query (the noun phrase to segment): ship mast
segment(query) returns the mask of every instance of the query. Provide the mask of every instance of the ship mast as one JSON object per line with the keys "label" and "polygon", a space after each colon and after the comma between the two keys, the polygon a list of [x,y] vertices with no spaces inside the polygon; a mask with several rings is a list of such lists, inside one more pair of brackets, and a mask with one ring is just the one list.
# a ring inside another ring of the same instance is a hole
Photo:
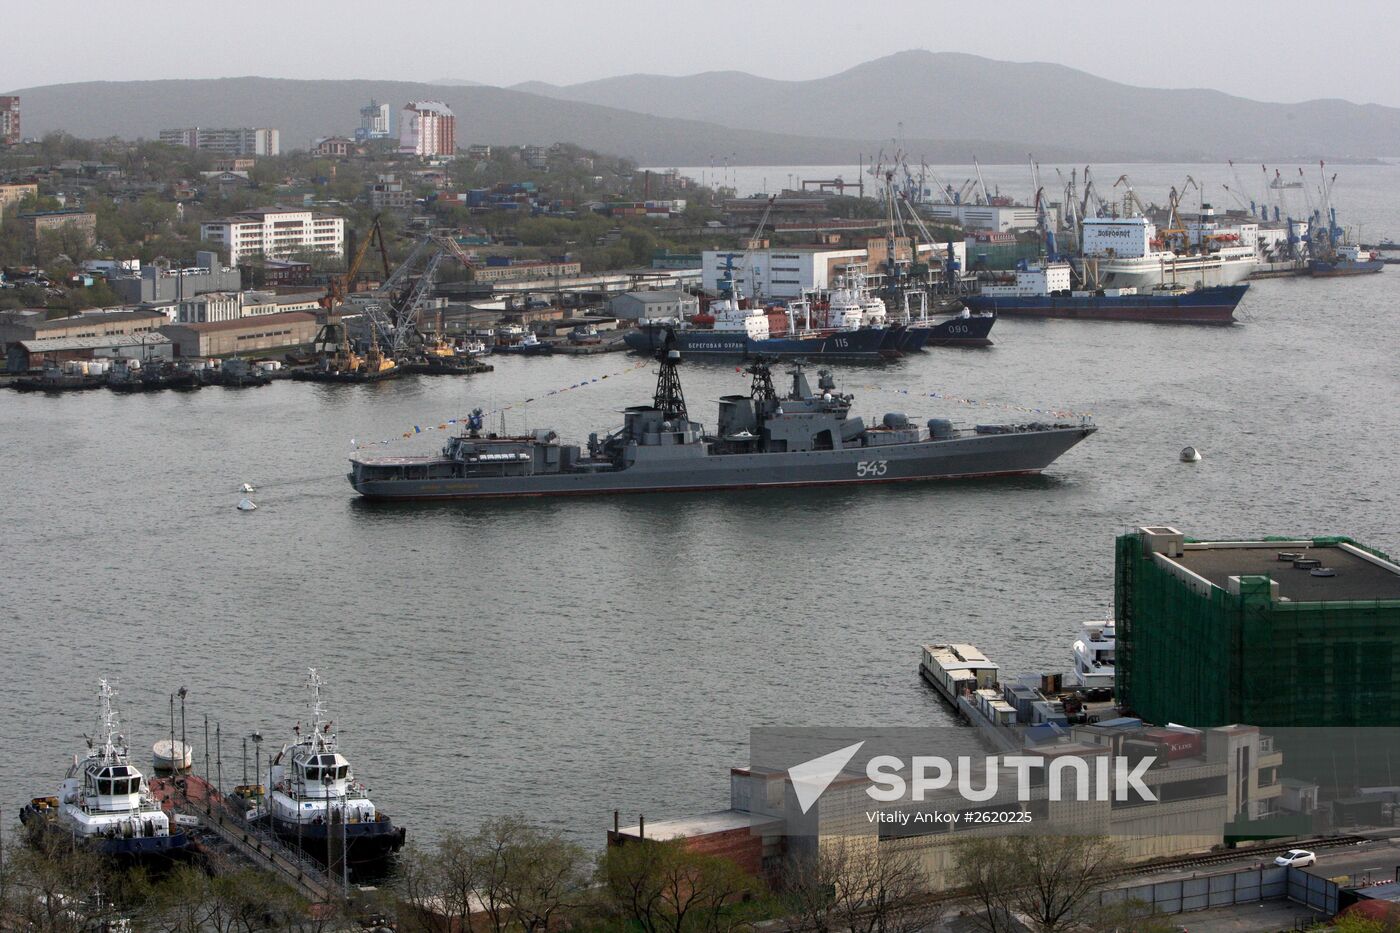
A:
{"label": "ship mast", "polygon": [[660,365],[656,389],[654,394],[653,407],[661,411],[664,418],[668,420],[688,420],[688,415],[679,377],[678,366],[681,358],[680,353],[675,347],[675,338],[674,331],[667,327],[667,335],[664,347],[656,354]]}
{"label": "ship mast", "polygon": [[113,703],[116,694],[115,690],[106,679],[100,679],[99,684],[99,714],[102,732],[102,743],[97,755],[103,762],[114,762],[125,754],[124,737],[119,732],[119,718]]}
{"label": "ship mast", "polygon": [[767,359],[761,357],[754,360],[746,371],[752,376],[750,396],[754,401],[774,401],[777,397],[773,383],[769,363]]}
{"label": "ship mast", "polygon": [[325,685],[315,668],[308,668],[308,676],[305,687],[312,694],[307,704],[309,712],[310,730],[313,740],[313,751],[334,745],[334,737],[329,733],[330,723],[324,720],[326,709],[321,696],[321,687]]}

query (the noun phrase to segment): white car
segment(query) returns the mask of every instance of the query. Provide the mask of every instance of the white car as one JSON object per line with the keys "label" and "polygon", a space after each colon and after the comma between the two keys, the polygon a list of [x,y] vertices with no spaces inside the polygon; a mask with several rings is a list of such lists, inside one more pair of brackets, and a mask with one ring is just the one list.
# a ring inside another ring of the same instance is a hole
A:
{"label": "white car", "polygon": [[1303,867],[1315,864],[1317,859],[1314,852],[1300,849],[1294,849],[1276,858],[1274,863],[1278,866],[1291,867]]}

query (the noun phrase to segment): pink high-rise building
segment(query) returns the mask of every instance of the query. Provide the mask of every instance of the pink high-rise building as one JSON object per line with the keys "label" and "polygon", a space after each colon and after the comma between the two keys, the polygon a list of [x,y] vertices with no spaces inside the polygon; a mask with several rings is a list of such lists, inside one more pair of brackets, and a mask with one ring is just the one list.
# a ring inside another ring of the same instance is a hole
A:
{"label": "pink high-rise building", "polygon": [[445,103],[438,101],[415,101],[405,105],[401,112],[400,123],[400,153],[415,154],[421,157],[450,156],[455,155],[455,116]]}

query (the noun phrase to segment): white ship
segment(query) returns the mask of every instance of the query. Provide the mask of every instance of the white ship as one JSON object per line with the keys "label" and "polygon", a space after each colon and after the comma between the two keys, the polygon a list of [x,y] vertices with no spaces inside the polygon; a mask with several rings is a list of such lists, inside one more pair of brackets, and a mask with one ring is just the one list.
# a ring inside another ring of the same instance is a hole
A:
{"label": "white ship", "polygon": [[100,732],[97,739],[88,739],[89,751],[85,758],[75,757],[57,796],[35,798],[21,810],[21,821],[34,833],[44,832],[88,846],[105,855],[127,860],[173,859],[186,853],[190,841],[184,832],[172,829],[170,817],[154,798],[141,772],[129,762],[125,738],[121,734],[113,700],[117,693],[104,678],[99,687]]}
{"label": "white ship", "polygon": [[1116,629],[1114,619],[1102,621],[1083,622],[1081,633],[1072,646],[1073,670],[1070,680],[1086,688],[1106,687],[1110,689],[1114,688],[1115,668]]}
{"label": "white ship", "polygon": [[1253,245],[1220,246],[1202,251],[1178,253],[1163,247],[1154,223],[1144,217],[1093,217],[1082,222],[1082,271],[1086,280],[1104,288],[1134,288],[1145,291],[1161,285],[1181,285],[1189,288],[1234,285],[1244,281],[1254,270],[1259,259]]}
{"label": "white ship", "polygon": [[342,850],[352,872],[375,874],[384,869],[390,856],[404,845],[405,829],[395,826],[367,795],[366,787],[356,781],[347,759],[340,752],[320,695],[323,684],[315,669],[309,669],[306,687],[310,694],[309,721],[304,732],[300,723],[294,727],[295,737],[268,762],[269,794],[259,817],[270,817],[272,828],[283,841],[297,846],[328,866],[335,867]]}

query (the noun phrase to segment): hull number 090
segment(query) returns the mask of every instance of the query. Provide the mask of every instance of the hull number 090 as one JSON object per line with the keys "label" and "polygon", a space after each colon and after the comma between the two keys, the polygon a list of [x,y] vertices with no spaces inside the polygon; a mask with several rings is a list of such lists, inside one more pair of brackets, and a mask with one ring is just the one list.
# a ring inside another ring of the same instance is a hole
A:
{"label": "hull number 090", "polygon": [[884,460],[874,460],[870,461],[858,461],[856,468],[856,476],[863,478],[884,476],[887,472],[888,466],[888,461]]}

